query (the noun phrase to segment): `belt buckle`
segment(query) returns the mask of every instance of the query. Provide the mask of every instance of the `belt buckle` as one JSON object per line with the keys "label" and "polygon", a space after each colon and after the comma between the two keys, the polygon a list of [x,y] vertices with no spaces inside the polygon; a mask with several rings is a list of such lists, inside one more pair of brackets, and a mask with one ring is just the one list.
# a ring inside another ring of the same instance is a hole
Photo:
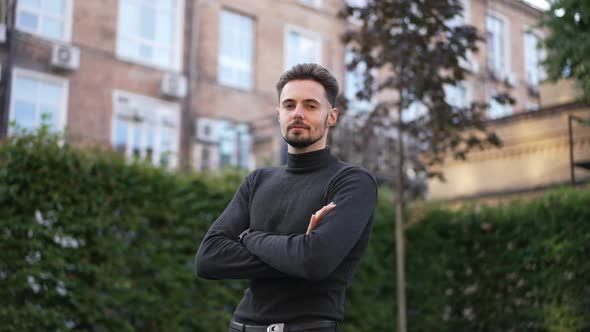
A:
{"label": "belt buckle", "polygon": [[275,324],[272,324],[267,327],[266,331],[269,332],[283,332],[284,330],[284,323],[279,323]]}

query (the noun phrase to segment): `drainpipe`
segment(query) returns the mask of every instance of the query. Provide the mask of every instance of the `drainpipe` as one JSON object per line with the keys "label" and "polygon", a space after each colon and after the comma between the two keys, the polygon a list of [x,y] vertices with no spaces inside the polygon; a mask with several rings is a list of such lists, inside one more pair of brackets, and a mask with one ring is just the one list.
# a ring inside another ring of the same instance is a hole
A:
{"label": "drainpipe", "polygon": [[[4,103],[0,123],[0,138],[6,137],[8,132],[11,91],[12,79],[12,70],[14,61],[15,45],[16,38],[15,33],[17,0],[12,0],[12,8],[10,9],[10,13],[7,17],[6,21],[8,38],[7,37],[8,47],[8,52],[5,72],[4,79],[5,82],[4,87]],[[9,1],[7,6],[10,6]]]}

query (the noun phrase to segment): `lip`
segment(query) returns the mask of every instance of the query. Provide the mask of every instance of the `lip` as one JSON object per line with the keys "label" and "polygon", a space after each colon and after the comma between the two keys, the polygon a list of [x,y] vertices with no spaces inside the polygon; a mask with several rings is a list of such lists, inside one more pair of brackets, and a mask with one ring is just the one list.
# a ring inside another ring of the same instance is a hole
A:
{"label": "lip", "polygon": [[295,125],[291,125],[287,128],[290,129],[309,129],[309,127],[303,124],[293,124]]}

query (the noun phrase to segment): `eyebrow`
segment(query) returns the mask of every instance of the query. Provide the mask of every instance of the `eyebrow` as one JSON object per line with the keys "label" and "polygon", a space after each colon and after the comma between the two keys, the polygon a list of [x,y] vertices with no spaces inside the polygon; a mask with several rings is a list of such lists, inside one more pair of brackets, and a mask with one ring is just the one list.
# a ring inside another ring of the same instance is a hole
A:
{"label": "eyebrow", "polygon": [[[317,100],[312,98],[308,98],[303,100],[304,103],[308,103],[311,102],[316,103],[321,105],[321,102]],[[281,104],[284,104],[290,102],[297,102],[294,99],[290,98],[282,101]]]}

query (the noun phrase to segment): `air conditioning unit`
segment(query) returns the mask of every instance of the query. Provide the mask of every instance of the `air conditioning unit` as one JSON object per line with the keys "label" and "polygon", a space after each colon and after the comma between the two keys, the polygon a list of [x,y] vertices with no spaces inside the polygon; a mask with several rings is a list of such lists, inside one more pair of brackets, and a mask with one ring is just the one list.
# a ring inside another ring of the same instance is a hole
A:
{"label": "air conditioning unit", "polygon": [[215,143],[219,142],[219,121],[214,119],[200,117],[195,120],[197,136],[197,140],[204,142],[211,143]]}
{"label": "air conditioning unit", "polygon": [[164,96],[176,98],[182,98],[186,97],[187,93],[187,80],[185,76],[179,74],[173,73],[166,73],[162,79],[161,84],[161,92]]}
{"label": "air conditioning unit", "polygon": [[0,43],[2,44],[6,42],[7,38],[7,31],[6,24],[2,23],[0,23]]}
{"label": "air conditioning unit", "polygon": [[68,70],[75,70],[79,68],[80,60],[80,52],[79,48],[71,45],[63,44],[53,44],[51,58],[50,62],[52,66],[58,68]]}

